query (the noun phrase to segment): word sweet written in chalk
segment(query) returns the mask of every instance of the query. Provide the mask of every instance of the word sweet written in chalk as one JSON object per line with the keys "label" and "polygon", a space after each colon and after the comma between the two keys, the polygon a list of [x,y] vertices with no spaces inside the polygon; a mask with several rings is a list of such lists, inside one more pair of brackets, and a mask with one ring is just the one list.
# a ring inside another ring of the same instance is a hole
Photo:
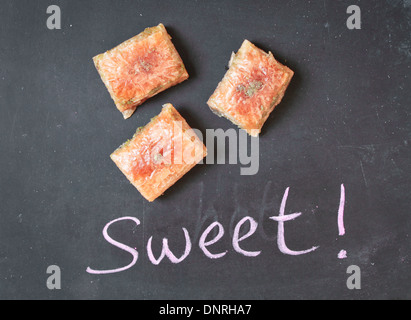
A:
{"label": "word sweet written in chalk", "polygon": [[[279,215],[270,217],[271,220],[278,222],[277,242],[278,248],[283,254],[295,256],[307,254],[318,249],[318,246],[314,246],[305,250],[297,251],[288,248],[285,238],[285,222],[293,220],[299,217],[301,213],[284,214],[290,188],[287,188],[282,199]],[[131,263],[126,266],[120,268],[107,270],[98,270],[88,267],[86,271],[92,274],[108,274],[122,272],[132,267],[137,263],[139,255],[137,249],[126,245],[111,238],[108,234],[108,230],[111,225],[121,221],[130,221],[134,223],[138,226],[142,223],[135,217],[131,217],[127,216],[116,219],[108,223],[103,230],[103,235],[107,242],[120,249],[129,253],[132,257]],[[180,263],[186,259],[192,250],[192,242],[188,231],[185,227],[181,228],[185,238],[185,249],[183,254],[178,257],[170,250],[168,238],[163,238],[161,254],[157,257],[153,253],[152,247],[153,235],[148,239],[146,248],[148,257],[152,264],[157,265],[166,257],[174,264]],[[256,257],[260,255],[262,251],[247,251],[242,248],[241,243],[252,236],[256,231],[258,227],[258,223],[250,216],[246,216],[238,222],[234,229],[232,240],[232,246],[235,251],[240,254],[249,257]],[[198,245],[206,257],[213,259],[219,259],[225,256],[228,251],[218,252],[212,252],[210,247],[224,237],[225,231],[223,225],[216,220],[208,226],[201,235]],[[344,185],[341,185],[341,191],[340,204],[338,212],[338,218],[339,236],[344,235],[345,231],[343,223],[343,219],[345,202],[345,190]],[[240,236],[240,230],[245,228],[248,224],[248,230],[244,235]],[[346,257],[346,251],[341,251],[338,257],[342,259]],[[217,234],[211,238],[211,233],[216,230]]]}

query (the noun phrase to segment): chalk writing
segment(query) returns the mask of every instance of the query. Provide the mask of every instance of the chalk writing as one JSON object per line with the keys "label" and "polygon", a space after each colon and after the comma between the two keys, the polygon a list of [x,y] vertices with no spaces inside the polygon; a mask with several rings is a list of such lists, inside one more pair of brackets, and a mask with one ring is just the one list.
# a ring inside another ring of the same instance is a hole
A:
{"label": "chalk writing", "polygon": [[[208,258],[215,259],[221,258],[222,257],[226,255],[227,251],[217,254],[213,254],[206,248],[209,246],[216,243],[217,242],[223,237],[224,233],[224,228],[221,223],[217,222],[214,222],[205,230],[200,238],[199,242],[199,246],[200,248]],[[215,227],[218,227],[218,233],[213,240],[208,241],[206,242],[207,237],[209,234]]]}
{"label": "chalk writing", "polygon": [[[278,223],[277,240],[277,245],[280,252],[286,255],[294,256],[308,254],[318,249],[320,246],[314,246],[308,249],[298,251],[288,248],[285,238],[285,223],[294,220],[303,214],[300,212],[289,214],[285,214],[286,206],[290,190],[288,187],[284,192],[278,216],[269,217],[269,219]],[[146,247],[147,255],[150,262],[154,265],[159,265],[166,256],[171,263],[176,264],[183,262],[190,254],[192,250],[192,239],[189,232],[186,228],[182,227],[185,241],[185,248],[183,253],[179,256],[171,251],[168,238],[162,238],[162,247],[160,255],[156,258],[152,247],[154,236],[149,237]],[[116,269],[98,270],[88,267],[86,271],[92,274],[108,274],[121,272],[131,268],[137,263],[139,255],[137,248],[133,248],[111,238],[108,233],[108,229],[114,224],[124,221],[130,221],[139,226],[141,221],[134,217],[123,217],[110,221],[103,229],[103,236],[106,241],[112,245],[120,249],[129,253],[133,260],[127,265]],[[258,222],[250,216],[244,217],[235,225],[231,243],[234,251],[241,255],[252,258],[260,255],[262,251],[247,251],[240,246],[240,243],[252,237],[256,232],[259,226]],[[228,250],[217,253],[212,253],[210,247],[222,239],[225,233],[224,227],[219,221],[214,221],[204,230],[199,239],[198,246],[207,258],[212,259],[220,259],[226,256]],[[341,184],[341,192],[338,213],[338,223],[339,235],[345,235],[344,218],[345,194],[345,187]],[[338,255],[338,258],[342,259],[347,257],[347,251],[341,250]],[[248,227],[247,231],[240,237],[240,230]],[[209,239],[212,231],[217,231],[217,234],[214,233],[213,238]]]}
{"label": "chalk writing", "polygon": [[150,260],[154,265],[158,265],[166,255],[169,258],[171,262],[176,264],[181,262],[190,254],[192,246],[188,231],[184,228],[183,227],[184,236],[185,234],[186,246],[185,251],[183,255],[179,258],[178,258],[173,254],[169,248],[168,241],[167,237],[163,239],[163,246],[161,254],[159,258],[157,260],[154,256],[152,250],[152,241],[153,237],[150,237],[147,244],[147,250],[148,256]]}
{"label": "chalk writing", "polygon": [[[258,226],[258,224],[253,218],[249,217],[245,217],[237,224],[234,231],[233,240],[233,247],[235,251],[246,256],[250,257],[254,257],[258,256],[261,252],[262,251],[256,251],[252,252],[250,251],[246,251],[240,248],[239,243],[239,242],[244,240],[254,234]],[[246,221],[249,221],[250,225],[250,229],[245,235],[240,238],[239,239],[239,235],[241,227]]]}
{"label": "chalk writing", "polygon": [[278,232],[277,239],[278,247],[281,252],[285,254],[292,255],[299,255],[306,254],[315,250],[319,247],[312,247],[311,249],[300,251],[296,251],[290,250],[287,246],[285,242],[284,229],[284,222],[287,221],[294,220],[302,214],[300,213],[296,213],[288,215],[284,214],[289,191],[289,188],[286,189],[281,205],[279,217],[271,217],[272,220],[278,221]]}
{"label": "chalk writing", "polygon": [[345,188],[343,184],[341,186],[341,190],[340,203],[338,213],[338,223],[339,235],[341,236],[345,235],[344,216],[345,198]]}
{"label": "chalk writing", "polygon": [[[341,186],[341,191],[340,202],[339,206],[337,224],[338,224],[339,236],[344,236],[345,234],[344,216],[345,200],[345,188],[343,184]],[[338,255],[339,260],[340,259],[345,259],[347,258],[347,254],[346,250],[341,250]]]}
{"label": "chalk writing", "polygon": [[130,247],[112,239],[108,234],[108,228],[113,224],[120,221],[128,220],[135,221],[136,225],[140,225],[140,221],[136,218],[132,217],[121,217],[110,222],[104,227],[103,231],[103,235],[107,242],[125,251],[130,253],[133,257],[132,262],[128,265],[124,267],[116,269],[108,270],[95,270],[88,267],[86,271],[92,274],[108,274],[120,272],[128,269],[135,265],[138,258],[138,254],[137,250]]}

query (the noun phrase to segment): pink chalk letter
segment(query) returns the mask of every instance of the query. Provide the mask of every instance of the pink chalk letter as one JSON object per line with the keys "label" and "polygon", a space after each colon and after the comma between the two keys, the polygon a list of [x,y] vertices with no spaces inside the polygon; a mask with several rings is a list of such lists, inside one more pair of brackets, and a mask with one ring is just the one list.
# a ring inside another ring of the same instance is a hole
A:
{"label": "pink chalk letter", "polygon": [[110,222],[104,227],[103,231],[103,235],[106,241],[118,248],[130,253],[133,257],[132,262],[128,265],[124,267],[115,269],[107,270],[95,270],[88,267],[86,271],[91,274],[108,274],[117,273],[128,269],[135,265],[137,261],[138,257],[138,251],[130,247],[112,239],[108,234],[108,228],[114,223],[119,221],[130,220],[134,222],[139,226],[140,222],[137,218],[131,217],[123,217],[114,220]]}
{"label": "pink chalk letter", "polygon": [[190,254],[191,250],[192,247],[190,238],[188,232],[185,228],[183,228],[184,236],[185,234],[186,245],[184,254],[179,258],[178,258],[170,251],[167,238],[163,238],[163,245],[161,254],[159,258],[157,260],[154,256],[152,250],[152,238],[154,237],[150,237],[147,244],[147,253],[150,260],[154,265],[159,265],[162,260],[166,256],[169,258],[172,263],[177,264],[181,262]]}
{"label": "pink chalk letter", "polygon": [[[218,241],[223,237],[224,233],[224,229],[222,225],[218,222],[217,221],[213,223],[205,230],[200,238],[199,242],[199,246],[202,250],[206,256],[212,259],[217,259],[222,257],[226,255],[227,251],[218,254],[214,254],[209,251],[206,247],[216,243]],[[216,237],[209,241],[206,241],[207,237],[209,234],[215,227],[218,227],[218,233]]]}
{"label": "pink chalk letter", "polygon": [[[232,242],[233,244],[234,249],[239,253],[249,257],[254,257],[258,256],[261,252],[262,251],[247,251],[240,248],[239,243],[249,237],[253,234],[254,234],[257,228],[258,224],[253,218],[250,217],[246,217],[239,221],[235,228]],[[250,225],[250,230],[244,235],[240,238],[239,239],[239,234],[241,227],[246,221],[249,221]]]}
{"label": "pink chalk letter", "polygon": [[341,184],[341,192],[339,208],[338,213],[338,223],[339,235],[341,236],[345,235],[344,216],[345,198],[345,189],[344,184]]}
{"label": "pink chalk letter", "polygon": [[347,257],[347,252],[345,250],[341,250],[338,255],[338,258],[341,259],[346,259]]}
{"label": "pink chalk letter", "polygon": [[290,250],[287,246],[285,242],[284,229],[284,222],[292,220],[300,216],[302,213],[295,213],[288,215],[284,214],[289,191],[290,188],[287,188],[284,195],[281,205],[280,209],[280,213],[278,217],[274,216],[269,218],[278,222],[278,227],[277,242],[279,250],[283,253],[289,255],[293,255],[293,256],[306,254],[316,250],[319,247],[312,247],[311,249],[300,251],[296,251]]}

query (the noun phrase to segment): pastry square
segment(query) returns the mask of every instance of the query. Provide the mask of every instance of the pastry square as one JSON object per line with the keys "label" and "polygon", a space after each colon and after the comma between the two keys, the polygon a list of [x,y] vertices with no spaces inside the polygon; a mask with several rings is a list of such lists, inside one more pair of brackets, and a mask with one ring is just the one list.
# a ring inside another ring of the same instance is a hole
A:
{"label": "pastry square", "polygon": [[171,104],[166,104],[159,115],[154,118],[144,127],[138,129],[133,138],[126,142],[110,155],[111,158],[122,172],[147,200],[151,202],[161,195],[207,155],[207,150],[203,143],[189,126],[185,120]]}
{"label": "pastry square", "polygon": [[271,52],[267,53],[257,47],[246,39],[237,53],[233,53],[229,63],[229,69],[215,91],[209,99],[207,103],[213,112],[220,116],[224,116],[235,124],[246,131],[252,136],[258,136],[266,120],[274,109],[280,102],[294,74],[292,70],[276,61]]}
{"label": "pastry square", "polygon": [[138,106],[151,97],[185,80],[189,77],[182,60],[172,42],[170,37],[162,23],[157,26],[145,29],[143,32],[108,51],[93,58],[94,63],[118,110],[121,111],[125,119],[129,118],[134,112]]}

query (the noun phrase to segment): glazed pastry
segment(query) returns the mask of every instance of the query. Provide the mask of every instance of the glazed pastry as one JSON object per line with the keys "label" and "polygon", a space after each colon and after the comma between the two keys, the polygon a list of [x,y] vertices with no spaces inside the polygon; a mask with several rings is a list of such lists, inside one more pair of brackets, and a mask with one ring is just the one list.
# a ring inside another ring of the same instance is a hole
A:
{"label": "glazed pastry", "polygon": [[175,108],[170,104],[166,104],[159,115],[152,119],[152,121],[144,127],[138,129],[133,138],[126,142],[111,154],[111,158],[123,173],[148,201],[153,201],[163,193],[204,158],[207,153],[206,147]]}
{"label": "glazed pastry", "polygon": [[281,101],[294,73],[292,70],[276,61],[271,52],[267,53],[257,47],[246,39],[237,53],[233,53],[229,63],[229,69],[215,91],[207,102],[212,111],[218,115],[225,117],[241,128],[245,130],[252,136],[258,136],[265,122],[273,110]]}
{"label": "glazed pastry", "polygon": [[183,62],[173,44],[170,37],[163,24],[159,24],[158,26],[146,29],[138,35],[126,41],[114,48],[93,58],[94,63],[116,106],[126,119],[132,115],[138,106],[151,97],[185,80],[189,77]]}

